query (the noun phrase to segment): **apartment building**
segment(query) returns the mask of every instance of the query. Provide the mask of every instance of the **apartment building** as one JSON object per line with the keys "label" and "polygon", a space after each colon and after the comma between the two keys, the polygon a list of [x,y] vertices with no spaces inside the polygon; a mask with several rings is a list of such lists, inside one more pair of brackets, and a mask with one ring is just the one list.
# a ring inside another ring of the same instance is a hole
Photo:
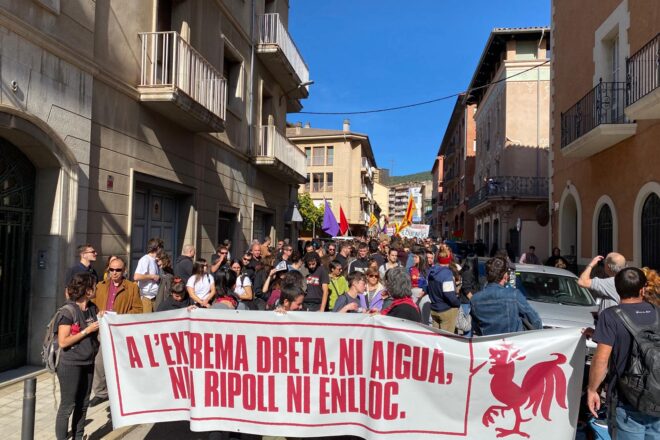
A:
{"label": "apartment building", "polygon": [[163,238],[166,251],[176,257],[185,243],[195,244],[199,255],[208,258],[221,239],[232,239],[235,253],[240,253],[252,238],[295,236],[295,224],[289,221],[299,184],[305,181],[305,157],[284,135],[286,112],[300,110],[300,100],[308,96],[309,71],[288,32],[288,2],[275,0],[198,2],[194,0],[121,2],[40,0],[5,0],[0,3],[0,47],[2,86],[0,109],[0,371],[38,362],[45,324],[64,299],[64,274],[77,258],[76,245],[89,242],[98,252],[95,268],[101,274],[109,254],[125,257],[131,271],[152,236]]}
{"label": "apartment building", "polygon": [[432,186],[432,177],[429,172],[402,176],[392,176],[389,180],[389,218],[390,222],[400,222],[403,218],[407,210],[409,198],[412,196],[415,204],[415,209],[413,213],[413,221],[416,223],[424,223],[426,220],[426,209],[432,198],[433,189]]}
{"label": "apartment building", "polygon": [[491,32],[468,89],[466,103],[475,105],[476,142],[474,178],[475,192],[469,199],[467,213],[474,217],[474,239],[481,239],[488,248],[508,246],[512,253],[518,255],[530,245],[535,245],[539,256],[549,253],[548,172],[550,80],[550,29],[545,27],[529,28],[496,28]]}
{"label": "apartment building", "polygon": [[374,173],[376,169],[376,162],[368,135],[351,131],[349,120],[344,120],[342,130],[321,129],[313,128],[307,123],[304,127],[299,122],[293,127],[288,127],[286,133],[288,139],[299,148],[306,160],[306,183],[299,186],[299,191],[308,193],[319,207],[325,199],[329,202],[337,219],[339,219],[339,208],[342,207],[350,227],[350,234],[358,236],[366,233],[371,213],[379,216],[379,209],[374,200]]}
{"label": "apartment building", "polygon": [[444,159],[443,164],[442,193],[444,197],[443,210],[440,220],[442,236],[447,238],[460,240],[465,239],[472,241],[474,236],[474,220],[467,208],[468,199],[474,192],[474,179],[476,132],[474,116],[476,111],[476,105],[465,103],[465,96],[461,95],[457,99],[441,144],[439,149],[438,156],[442,155]]}
{"label": "apartment building", "polygon": [[431,171],[432,177],[432,197],[431,201],[432,207],[432,214],[429,222],[431,234],[436,237],[443,237],[443,226],[442,217],[444,206],[443,185],[442,185],[444,177],[444,155],[438,155],[435,160]]}
{"label": "apartment building", "polygon": [[623,0],[588,0],[577,5],[569,0],[554,0],[552,4],[553,50],[558,56],[553,62],[552,87],[552,157],[551,167],[552,243],[579,265],[587,264],[594,255],[604,255],[613,250],[620,252],[635,265],[660,269],[660,174],[657,166],[658,142],[660,136],[660,3]]}

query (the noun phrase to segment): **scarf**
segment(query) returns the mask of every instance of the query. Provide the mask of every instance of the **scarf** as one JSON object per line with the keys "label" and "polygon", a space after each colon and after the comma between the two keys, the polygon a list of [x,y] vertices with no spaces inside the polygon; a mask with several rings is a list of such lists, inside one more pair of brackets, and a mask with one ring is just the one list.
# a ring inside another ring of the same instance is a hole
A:
{"label": "scarf", "polygon": [[382,310],[381,314],[384,315],[388,315],[395,308],[400,305],[407,304],[413,307],[419,312],[419,308],[415,302],[413,301],[411,297],[406,297],[402,298],[394,299],[390,306],[383,310]]}

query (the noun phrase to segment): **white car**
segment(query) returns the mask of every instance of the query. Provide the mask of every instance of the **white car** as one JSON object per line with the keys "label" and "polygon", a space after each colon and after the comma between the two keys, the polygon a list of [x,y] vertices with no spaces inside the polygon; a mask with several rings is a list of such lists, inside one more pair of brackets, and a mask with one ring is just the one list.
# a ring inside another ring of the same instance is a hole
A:
{"label": "white car", "polygon": [[[560,328],[577,327],[582,328],[595,327],[594,317],[598,309],[597,305],[589,290],[578,286],[576,275],[566,270],[542,265],[515,264],[515,286],[524,294],[528,301],[541,317],[544,328]],[[590,338],[587,342],[587,359],[589,363],[597,346]]]}

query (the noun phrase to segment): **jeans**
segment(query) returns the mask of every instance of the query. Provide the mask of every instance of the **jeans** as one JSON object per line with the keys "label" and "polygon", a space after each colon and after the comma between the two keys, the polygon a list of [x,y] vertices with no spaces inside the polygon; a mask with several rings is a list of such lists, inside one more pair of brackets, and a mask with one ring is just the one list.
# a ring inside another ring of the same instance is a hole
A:
{"label": "jeans", "polygon": [[55,428],[56,440],[64,440],[68,438],[68,424],[69,418],[73,414],[71,422],[74,440],[79,440],[83,438],[84,429],[86,416],[94,373],[94,364],[84,365],[70,365],[60,364],[57,370],[57,374],[60,385],[60,404],[57,412]]}
{"label": "jeans", "polygon": [[626,405],[616,407],[616,418],[617,440],[651,440],[660,439],[660,418],[647,415],[633,409]]}

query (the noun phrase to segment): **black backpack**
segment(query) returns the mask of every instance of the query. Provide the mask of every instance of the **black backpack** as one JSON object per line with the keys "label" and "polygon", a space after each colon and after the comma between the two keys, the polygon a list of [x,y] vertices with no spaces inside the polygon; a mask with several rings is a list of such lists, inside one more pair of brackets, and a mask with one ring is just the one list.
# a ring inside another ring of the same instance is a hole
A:
{"label": "black backpack", "polygon": [[629,317],[617,306],[614,311],[620,318],[627,329],[633,337],[632,350],[624,371],[617,379],[617,391],[633,408],[645,414],[656,417],[660,417],[660,309],[655,308],[656,316],[654,324],[640,327],[633,323]]}

